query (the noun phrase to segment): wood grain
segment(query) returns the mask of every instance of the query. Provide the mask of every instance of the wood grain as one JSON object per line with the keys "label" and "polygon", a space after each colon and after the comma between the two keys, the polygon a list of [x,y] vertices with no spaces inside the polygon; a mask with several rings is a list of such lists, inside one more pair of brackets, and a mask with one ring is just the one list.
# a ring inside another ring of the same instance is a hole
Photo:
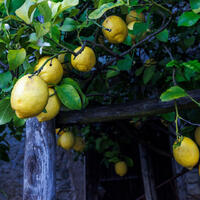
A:
{"label": "wood grain", "polygon": [[55,200],[56,189],[55,168],[55,136],[54,121],[50,121],[41,123],[35,118],[29,118],[26,123],[26,136],[25,145],[24,168],[24,177],[23,196],[23,200]]}
{"label": "wood grain", "polygon": [[[174,101],[164,102],[162,102],[158,99],[150,99],[152,100],[147,100],[136,102],[131,102],[126,104],[112,105],[101,106],[89,107],[83,110],[79,111],[61,111],[57,118],[56,124],[59,126],[60,125],[73,124],[85,124],[97,122],[103,122],[115,120],[126,119],[130,119],[134,117],[139,117],[150,116],[171,112],[175,110],[174,103]],[[184,97],[177,100],[177,102],[179,110],[189,109],[198,107],[197,104],[193,103],[188,97]],[[200,90],[194,90],[189,92],[188,92],[196,101],[200,100]]]}

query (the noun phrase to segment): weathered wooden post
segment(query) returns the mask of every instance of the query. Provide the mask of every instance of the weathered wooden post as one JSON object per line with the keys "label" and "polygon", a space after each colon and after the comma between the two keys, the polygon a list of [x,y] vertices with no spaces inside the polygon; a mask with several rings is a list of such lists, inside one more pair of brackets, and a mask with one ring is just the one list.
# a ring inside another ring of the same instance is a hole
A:
{"label": "weathered wooden post", "polygon": [[53,120],[46,122],[41,123],[35,118],[29,118],[26,123],[26,136],[25,145],[24,168],[24,179],[23,196],[23,200],[55,200],[56,189],[55,168],[55,135],[54,122]]}
{"label": "weathered wooden post", "polygon": [[144,187],[145,195],[145,199],[148,200],[157,200],[157,194],[155,188],[154,178],[153,173],[151,160],[150,160],[147,149],[141,144],[139,144],[140,161],[141,165],[142,174]]}

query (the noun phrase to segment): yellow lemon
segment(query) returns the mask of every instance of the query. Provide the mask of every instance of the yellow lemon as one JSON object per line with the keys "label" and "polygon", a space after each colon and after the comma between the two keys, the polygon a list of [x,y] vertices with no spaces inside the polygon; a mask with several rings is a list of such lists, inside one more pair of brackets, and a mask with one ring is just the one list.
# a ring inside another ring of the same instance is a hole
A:
{"label": "yellow lemon", "polygon": [[72,148],[74,144],[75,140],[74,136],[72,132],[64,132],[60,137],[59,142],[60,146],[66,150],[68,150]]}
{"label": "yellow lemon", "polygon": [[[71,56],[71,63],[73,67],[77,70],[84,72],[90,71],[95,65],[96,63],[96,57],[94,51],[90,48],[86,46],[84,49],[78,56],[74,57],[73,53]],[[75,52],[78,52],[81,48],[81,46],[77,48],[73,51]]]}
{"label": "yellow lemon", "polygon": [[63,64],[65,60],[65,56],[66,54],[64,52],[62,55],[61,53],[58,57],[59,62],[62,64]]}
{"label": "yellow lemon", "polygon": [[[107,40],[111,43],[122,43],[126,38],[128,34],[128,30],[125,22],[120,17],[116,16],[110,16],[106,18],[102,25],[105,28],[102,28],[102,31]],[[105,30],[108,29],[110,30]]]}
{"label": "yellow lemon", "polygon": [[85,147],[85,143],[82,137],[78,136],[76,136],[75,139],[75,143],[73,147],[74,150],[78,152],[82,152],[83,151]]}
{"label": "yellow lemon", "polygon": [[149,58],[151,59],[147,59],[144,64],[145,67],[149,67],[153,65],[156,65],[157,63],[155,59],[153,58]]}
{"label": "yellow lemon", "polygon": [[60,128],[57,128],[56,130],[56,134],[62,135],[64,132],[64,130],[61,130],[60,132]]}
{"label": "yellow lemon", "polygon": [[126,19],[126,23],[129,24],[131,22],[135,21],[139,21],[144,22],[145,20],[144,14],[143,13],[139,13],[134,10],[132,10],[132,12],[131,10],[129,14],[127,14]]}
{"label": "yellow lemon", "polygon": [[23,114],[19,113],[21,112],[15,111],[16,116],[19,118],[23,119],[23,117],[24,119]]}
{"label": "yellow lemon", "polygon": [[36,76],[29,77],[31,76],[31,74],[27,74],[18,80],[14,86],[14,87],[11,93],[11,104],[12,108],[16,111],[16,115],[20,118],[26,118],[33,117],[37,115],[43,111],[47,103],[49,94],[47,85],[40,77]]}
{"label": "yellow lemon", "polygon": [[197,127],[195,131],[195,135],[194,133],[196,143],[200,146],[200,127]]}
{"label": "yellow lemon", "polygon": [[120,176],[124,176],[127,172],[128,168],[127,170],[127,166],[125,162],[124,161],[120,161],[116,163],[115,166],[115,170],[116,174]]}
{"label": "yellow lemon", "polygon": [[60,109],[61,103],[58,97],[55,93],[54,89],[50,88],[49,89],[49,95],[48,102],[45,108],[46,112],[42,112],[38,115],[37,116],[38,121],[41,122],[50,120],[54,118],[58,113]]}
{"label": "yellow lemon", "polygon": [[[40,71],[39,76],[48,84],[49,88],[50,86],[58,84],[61,80],[63,76],[63,68],[61,64],[57,58],[53,58],[53,59],[48,61],[45,65],[41,72]],[[45,57],[40,58],[38,64],[36,65],[34,70],[36,71],[40,69],[40,68],[45,62],[46,61],[50,58],[49,56],[45,56]]]}
{"label": "yellow lemon", "polygon": [[178,163],[184,167],[190,169],[191,169],[198,163],[199,159],[199,150],[195,142],[191,139],[187,137],[183,137],[183,139],[180,145],[176,147],[177,142],[176,140],[173,146],[173,155],[177,163]]}

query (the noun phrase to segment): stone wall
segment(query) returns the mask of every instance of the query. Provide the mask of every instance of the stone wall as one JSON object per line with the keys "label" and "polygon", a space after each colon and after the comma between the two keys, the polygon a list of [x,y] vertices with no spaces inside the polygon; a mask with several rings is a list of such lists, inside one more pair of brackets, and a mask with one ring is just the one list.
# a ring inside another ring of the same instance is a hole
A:
{"label": "stone wall", "polygon": [[[74,162],[73,157],[74,157],[72,152],[68,152],[58,147],[57,150],[56,174],[56,184],[57,200],[84,200],[85,192],[85,183],[84,174],[85,176],[84,160],[83,158],[76,162]],[[10,144],[10,149],[9,156],[11,161],[9,162],[0,161],[0,200],[22,200],[23,174],[23,168],[24,146],[24,137],[21,141],[17,141],[14,137],[11,136],[7,139]]]}

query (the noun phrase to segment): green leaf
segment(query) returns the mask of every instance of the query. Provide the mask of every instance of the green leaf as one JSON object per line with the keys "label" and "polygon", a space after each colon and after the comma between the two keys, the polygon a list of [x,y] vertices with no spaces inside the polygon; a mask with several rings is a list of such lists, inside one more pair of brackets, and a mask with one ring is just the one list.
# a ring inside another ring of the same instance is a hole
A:
{"label": "green leaf", "polygon": [[77,82],[74,80],[70,78],[64,78],[61,83],[62,84],[70,84],[71,85],[78,90],[81,91],[81,89],[78,83],[79,82]]}
{"label": "green leaf", "polygon": [[37,22],[35,22],[34,25],[36,32],[37,37],[40,38],[50,32],[51,28],[51,23],[50,22],[42,23],[44,24]]}
{"label": "green leaf", "polygon": [[120,60],[118,61],[117,64],[118,69],[122,71],[127,71],[131,69],[132,65],[132,57],[131,59],[130,55],[126,55],[125,58],[126,59]]}
{"label": "green leaf", "polygon": [[72,9],[69,15],[69,17],[74,17],[79,13],[80,9]]}
{"label": "green leaf", "polygon": [[58,3],[52,2],[51,1],[51,5],[52,17],[55,18],[61,13],[67,9],[77,5],[79,4],[79,0],[64,0],[61,2],[56,2]]}
{"label": "green leaf", "polygon": [[77,25],[78,25],[77,21],[76,21],[71,18],[65,18],[63,25],[59,28],[62,32],[63,31],[68,32],[73,31],[77,29]]}
{"label": "green leaf", "polygon": [[124,1],[120,0],[119,0],[115,3],[111,3],[113,2],[109,3],[103,4],[101,7],[95,10],[91,13],[90,12],[89,19],[97,19],[101,17],[105,12],[113,8],[121,6],[125,4]]}
{"label": "green leaf", "polygon": [[163,119],[167,121],[172,122],[175,120],[175,112],[169,112],[171,113],[166,113],[161,115]]}
{"label": "green leaf", "polygon": [[133,41],[130,35],[128,34],[124,42],[123,43],[129,46],[132,46],[133,45]]}
{"label": "green leaf", "polygon": [[151,66],[149,67],[144,70],[143,79],[144,84],[146,84],[150,81],[154,74],[155,70],[155,66]]}
{"label": "green leaf", "polygon": [[191,78],[196,77],[197,77],[195,71],[192,70],[188,68],[185,68],[184,71],[184,77],[188,80],[186,81],[191,81]]}
{"label": "green leaf", "polygon": [[146,32],[148,28],[148,25],[146,23],[140,22],[136,22],[133,26],[133,30],[129,30],[130,33],[134,35],[140,35]]}
{"label": "green leaf", "polygon": [[108,79],[118,75],[120,72],[117,66],[111,66],[108,68],[112,68],[108,70],[106,74],[106,78]]}
{"label": "green leaf", "polygon": [[160,97],[161,101],[169,101],[177,99],[183,97],[188,96],[188,95],[184,89],[178,86],[174,86],[168,89],[164,92],[162,93]]}
{"label": "green leaf", "polygon": [[184,12],[179,18],[178,22],[178,26],[184,26],[188,27],[192,26],[200,19],[200,15],[197,14],[191,11],[189,12]]}
{"label": "green leaf", "polygon": [[184,39],[184,43],[187,48],[188,48],[194,44],[195,40],[195,36],[191,36],[191,37]]}
{"label": "green leaf", "polygon": [[138,0],[133,0],[129,2],[130,4],[130,6],[134,6],[138,5]]}
{"label": "green leaf", "polygon": [[2,89],[7,87],[9,83],[12,79],[12,74],[8,71],[4,73],[1,73],[0,76],[0,88]]}
{"label": "green leaf", "polygon": [[77,5],[79,4],[79,0],[63,0],[61,3],[61,11],[60,9],[61,12],[67,9]]}
{"label": "green leaf", "polygon": [[33,0],[26,0],[24,4],[19,8],[15,11],[16,15],[28,24],[30,24],[32,22],[35,10],[36,10],[36,2]]}
{"label": "green leaf", "polygon": [[120,159],[119,158],[115,156],[115,157],[109,159],[108,161],[111,163],[116,163],[120,161]]}
{"label": "green leaf", "polygon": [[10,122],[14,115],[14,112],[11,107],[10,103],[10,99],[4,99],[0,101],[0,125],[6,124],[6,123]]}
{"label": "green leaf", "polygon": [[13,12],[17,11],[15,10],[22,6],[25,1],[26,0],[16,0],[18,1],[14,0],[11,0],[11,2],[9,6],[9,12],[13,14],[15,13]]}
{"label": "green leaf", "polygon": [[142,73],[144,69],[144,66],[143,66],[139,68],[135,71],[135,75],[137,76],[140,76]]}
{"label": "green leaf", "polygon": [[13,121],[15,127],[20,127],[24,126],[24,125],[26,121],[26,119],[21,119],[19,118],[15,115],[14,114]]}
{"label": "green leaf", "polygon": [[124,159],[128,167],[133,167],[134,164],[133,159],[127,156],[125,156]]}
{"label": "green leaf", "polygon": [[183,66],[188,68],[196,72],[200,73],[200,62],[197,60],[190,60],[190,61],[182,63]]}
{"label": "green leaf", "polygon": [[37,6],[39,10],[39,11],[44,18],[44,22],[49,22],[51,20],[52,14],[52,13],[47,1],[42,1],[44,2],[39,3]]}
{"label": "green leaf", "polygon": [[99,0],[98,3],[98,8],[102,6],[104,4],[114,2],[114,0]]}
{"label": "green leaf", "polygon": [[168,40],[168,38],[169,34],[167,29],[166,29],[161,32],[156,36],[157,38],[158,39],[162,42],[167,42]]}
{"label": "green leaf", "polygon": [[8,59],[9,67],[10,70],[14,70],[22,64],[23,64],[24,61],[26,57],[26,52],[24,48],[22,48],[18,50],[9,50],[7,58]]}
{"label": "green leaf", "polygon": [[51,35],[52,39],[58,43],[59,43],[60,39],[60,31],[58,26],[52,26],[51,29]]}
{"label": "green leaf", "polygon": [[82,91],[78,83],[74,80],[70,78],[66,78],[62,80],[61,84],[68,84],[73,86],[78,92],[81,98],[82,102],[82,107],[85,108],[88,104],[88,99]]}
{"label": "green leaf", "polygon": [[199,13],[200,11],[200,0],[190,0],[190,5],[194,13]]}
{"label": "green leaf", "polygon": [[76,89],[71,85],[67,84],[63,84],[59,86],[56,86],[56,91],[58,95],[59,98],[63,104],[67,107],[72,110],[81,110],[82,107],[81,100],[80,96]]}
{"label": "green leaf", "polygon": [[176,60],[172,60],[166,64],[166,66],[167,68],[172,67],[179,67],[179,62]]}

